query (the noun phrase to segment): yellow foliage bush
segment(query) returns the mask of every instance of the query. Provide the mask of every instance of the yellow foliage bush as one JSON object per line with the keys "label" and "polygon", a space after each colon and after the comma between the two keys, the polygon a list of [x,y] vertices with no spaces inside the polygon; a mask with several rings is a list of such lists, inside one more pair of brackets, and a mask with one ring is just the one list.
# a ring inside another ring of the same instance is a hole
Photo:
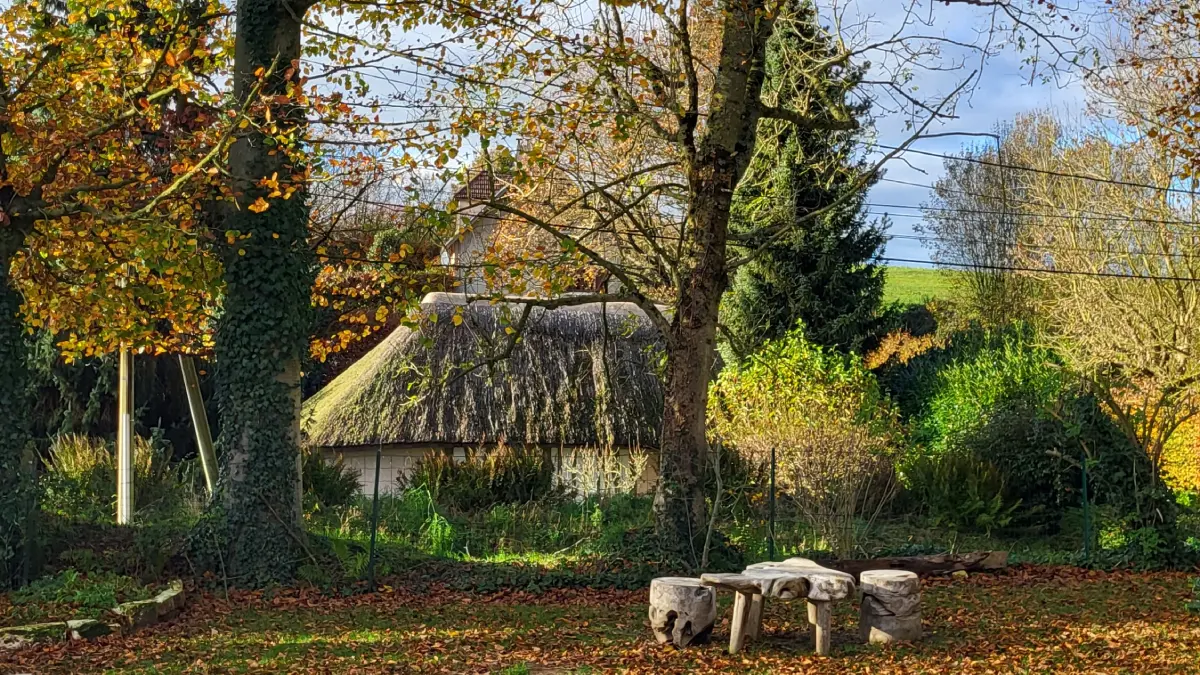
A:
{"label": "yellow foliage bush", "polygon": [[1200,419],[1194,418],[1179,426],[1164,448],[1162,463],[1163,479],[1172,489],[1182,491],[1200,491]]}

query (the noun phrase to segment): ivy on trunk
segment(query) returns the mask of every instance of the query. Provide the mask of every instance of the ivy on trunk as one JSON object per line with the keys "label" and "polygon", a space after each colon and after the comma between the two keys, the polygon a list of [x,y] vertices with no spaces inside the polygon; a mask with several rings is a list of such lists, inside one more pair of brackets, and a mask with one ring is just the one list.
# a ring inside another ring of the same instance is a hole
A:
{"label": "ivy on trunk", "polygon": [[[237,205],[230,208],[226,222],[229,244],[224,256],[226,293],[216,341],[217,376],[224,461],[219,509],[222,524],[225,572],[237,585],[254,586],[291,580],[304,557],[298,467],[299,447],[300,359],[307,342],[313,267],[306,239],[309,214],[299,149],[280,139],[298,138],[304,123],[304,108],[291,102],[292,88],[298,81],[302,12],[282,0],[242,0],[238,4],[234,86],[236,101],[259,100],[251,114],[252,121],[231,148],[229,162]],[[267,181],[277,181],[286,188],[278,190]]]}
{"label": "ivy on trunk", "polygon": [[0,229],[0,410],[5,411],[0,416],[0,589],[16,580],[24,538],[24,529],[29,510],[30,485],[22,459],[29,441],[29,421],[26,385],[28,379],[23,336],[24,326],[18,314],[21,302],[20,294],[11,284],[10,265],[12,256],[19,247],[22,234],[14,228]]}

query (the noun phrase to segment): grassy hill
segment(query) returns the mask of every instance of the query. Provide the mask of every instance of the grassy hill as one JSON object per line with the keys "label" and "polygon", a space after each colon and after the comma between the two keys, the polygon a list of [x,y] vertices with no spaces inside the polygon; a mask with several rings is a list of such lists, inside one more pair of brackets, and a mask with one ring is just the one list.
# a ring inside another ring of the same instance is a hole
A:
{"label": "grassy hill", "polygon": [[889,266],[886,271],[886,281],[884,293],[884,302],[921,303],[929,299],[951,297],[954,293],[953,273],[931,268],[895,267]]}

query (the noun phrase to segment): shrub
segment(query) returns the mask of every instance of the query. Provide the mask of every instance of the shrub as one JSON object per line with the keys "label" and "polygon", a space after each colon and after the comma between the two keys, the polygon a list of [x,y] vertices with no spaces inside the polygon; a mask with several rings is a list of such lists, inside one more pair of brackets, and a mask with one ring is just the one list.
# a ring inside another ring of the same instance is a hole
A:
{"label": "shrub", "polygon": [[1162,458],[1164,478],[1170,487],[1179,492],[1193,492],[1200,491],[1200,419],[1193,418],[1179,426],[1166,445]]}
{"label": "shrub", "polygon": [[1034,410],[1049,410],[1074,380],[1061,367],[1061,362],[1053,352],[1037,346],[1032,330],[1020,325],[1006,330],[973,329],[954,336],[947,348],[930,351],[911,360],[907,382],[896,383],[897,377],[890,378],[904,410],[913,417],[913,442],[934,454],[957,448],[964,436],[976,429],[1005,404],[1018,403],[1027,405]]}
{"label": "shrub", "polygon": [[177,555],[181,552],[198,520],[199,512],[178,510],[150,514],[140,513],[132,526],[118,526],[110,522],[87,521],[45,513],[40,517],[36,545],[38,568],[48,572],[73,568],[84,573],[107,571],[149,582],[161,580],[168,572],[177,574],[187,571],[188,562]]}
{"label": "shrub", "polygon": [[303,465],[302,482],[305,493],[305,512],[322,509],[349,506],[359,492],[359,472],[345,465],[343,456],[339,455],[330,462],[319,449],[306,450]]}
{"label": "shrub", "polygon": [[798,329],[780,340],[767,343],[762,350],[739,367],[724,370],[712,389],[711,427],[721,442],[729,443],[758,462],[768,461],[772,447],[776,449],[778,484],[785,495],[794,501],[806,523],[813,528],[840,557],[853,553],[864,525],[869,526],[895,489],[892,465],[901,432],[895,411],[859,358],[812,346]]}
{"label": "shrub", "polygon": [[401,482],[410,486],[426,488],[436,502],[462,510],[473,510],[501,504],[518,504],[556,496],[559,492],[554,489],[554,464],[541,449],[531,446],[510,446],[502,445],[490,451],[478,450],[468,454],[464,461],[456,461],[446,453],[434,451],[426,454],[407,478],[402,477]]}
{"label": "shrub", "polygon": [[879,345],[865,356],[865,365],[870,370],[876,370],[889,365],[903,365],[931,350],[944,345],[944,340],[935,334],[913,335],[907,331],[902,330],[886,334],[879,342]]}
{"label": "shrub", "polygon": [[618,451],[612,448],[598,447],[594,448],[579,448],[563,459],[560,469],[562,488],[582,496],[612,495],[638,492],[639,483],[649,463],[649,455],[639,448],[631,448],[627,451]]}
{"label": "shrub", "polygon": [[912,430],[913,447],[901,464],[902,471],[910,476],[909,487],[919,491],[926,488],[913,484],[928,472],[915,472],[913,463],[923,458],[954,454],[971,456],[995,467],[1004,478],[1008,500],[1022,500],[1022,509],[1013,515],[1022,523],[1055,525],[1066,509],[1082,503],[1082,462],[1089,461],[1090,501],[1115,505],[1129,512],[1166,513],[1163,492],[1144,453],[1131,444],[1077,378],[1064,369],[1056,353],[1040,346],[1031,327],[1015,324],[1006,328],[987,330],[974,327],[952,336],[945,346],[925,352],[904,364],[893,362],[880,371],[881,381],[896,399]]}
{"label": "shrub", "polygon": [[767,457],[753,457],[723,443],[715,443],[706,458],[704,491],[706,495],[715,495],[717,488],[717,473],[719,468],[722,493],[720,506],[722,513],[718,517],[727,513],[735,516],[756,514],[757,507],[766,500],[767,488],[769,484],[769,450]]}
{"label": "shrub", "polygon": [[951,453],[942,455],[922,457],[910,463],[904,471],[904,478],[914,498],[930,515],[935,524],[955,528],[980,530],[989,533],[992,529],[1006,527],[1012,521],[1014,513],[1021,503],[1020,499],[1011,499],[1007,496],[1004,476],[993,464],[968,454]]}

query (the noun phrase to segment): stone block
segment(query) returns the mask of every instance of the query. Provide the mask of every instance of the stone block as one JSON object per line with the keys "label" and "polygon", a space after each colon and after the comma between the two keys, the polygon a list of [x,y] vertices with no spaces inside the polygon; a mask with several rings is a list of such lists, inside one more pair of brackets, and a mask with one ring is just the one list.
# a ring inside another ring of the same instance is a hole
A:
{"label": "stone block", "polygon": [[181,581],[176,580],[172,582],[168,588],[160,593],[153,599],[158,607],[158,619],[167,617],[177,612],[183,608],[185,600],[185,593],[183,585]]}
{"label": "stone block", "polygon": [[89,640],[111,634],[113,632],[112,628],[109,624],[93,619],[76,619],[67,622],[67,634],[70,640]]}
{"label": "stone block", "polygon": [[919,578],[915,573],[898,570],[875,570],[862,572],[860,576],[861,601],[860,608],[860,638],[870,643],[887,643],[901,641],[914,641],[920,639],[922,633]]}
{"label": "stone block", "polygon": [[123,627],[130,629],[136,629],[152,625],[158,621],[159,615],[159,603],[154,599],[130,602],[119,605],[114,611]]}
{"label": "stone block", "polygon": [[15,647],[34,642],[45,641],[55,641],[65,639],[67,632],[67,624],[63,622],[42,623],[0,628],[0,643],[11,644]]}
{"label": "stone block", "polygon": [[905,617],[900,617],[885,615],[867,615],[864,604],[860,618],[860,638],[871,644],[883,644],[906,641],[918,641],[922,636],[922,622],[919,614]]}

